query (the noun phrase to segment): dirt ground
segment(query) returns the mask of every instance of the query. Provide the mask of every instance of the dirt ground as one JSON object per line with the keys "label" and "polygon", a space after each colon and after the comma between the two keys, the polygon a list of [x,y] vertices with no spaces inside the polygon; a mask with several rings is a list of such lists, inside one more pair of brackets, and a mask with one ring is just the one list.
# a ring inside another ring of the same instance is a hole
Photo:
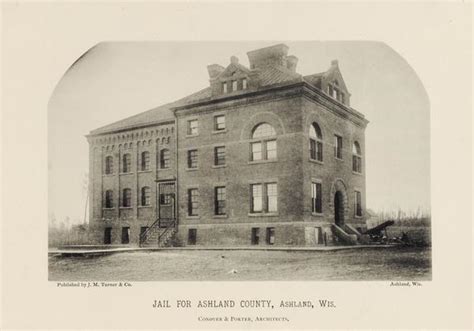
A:
{"label": "dirt ground", "polygon": [[338,251],[306,252],[262,251],[168,251],[119,253],[111,255],[91,258],[57,257],[49,257],[49,280],[54,281],[79,280],[130,281],[185,281],[208,280],[237,281],[250,280],[255,281],[276,280],[280,281],[299,280],[346,280],[350,281],[371,280],[431,280],[431,249],[421,248],[369,248]]}

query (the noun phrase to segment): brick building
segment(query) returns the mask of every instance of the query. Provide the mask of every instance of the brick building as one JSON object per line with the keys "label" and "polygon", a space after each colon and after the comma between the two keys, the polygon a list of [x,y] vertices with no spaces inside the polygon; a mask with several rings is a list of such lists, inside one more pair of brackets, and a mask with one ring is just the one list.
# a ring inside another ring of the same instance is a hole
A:
{"label": "brick building", "polygon": [[227,68],[214,63],[208,66],[210,86],[187,97],[92,131],[87,137],[90,145],[90,223],[98,242],[108,244],[162,245],[166,244],[239,246],[254,245],[287,245],[310,246],[356,240],[365,224],[365,128],[368,122],[363,115],[350,107],[350,96],[338,67],[338,62],[334,60],[326,72],[305,76],[296,72],[298,58],[289,54],[287,45],[280,44],[248,52],[250,68],[244,66],[233,56]]}

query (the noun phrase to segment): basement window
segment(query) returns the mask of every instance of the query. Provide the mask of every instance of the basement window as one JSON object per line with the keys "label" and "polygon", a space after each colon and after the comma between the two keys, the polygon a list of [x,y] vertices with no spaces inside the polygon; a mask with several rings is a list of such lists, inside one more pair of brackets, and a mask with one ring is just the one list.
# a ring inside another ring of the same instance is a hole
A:
{"label": "basement window", "polygon": [[257,245],[259,244],[260,236],[260,228],[252,228],[251,231],[251,244],[253,245]]}
{"label": "basement window", "polygon": [[275,228],[273,227],[270,227],[266,228],[266,243],[269,245],[274,245],[275,241]]}
{"label": "basement window", "polygon": [[188,245],[196,245],[197,239],[197,229],[189,229],[188,232]]}

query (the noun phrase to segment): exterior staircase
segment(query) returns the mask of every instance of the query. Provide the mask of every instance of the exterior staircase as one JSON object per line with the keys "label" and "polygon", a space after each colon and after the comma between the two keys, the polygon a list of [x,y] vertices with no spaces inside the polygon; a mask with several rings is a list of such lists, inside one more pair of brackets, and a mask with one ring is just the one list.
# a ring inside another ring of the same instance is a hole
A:
{"label": "exterior staircase", "polygon": [[139,246],[142,247],[167,247],[170,243],[177,232],[177,226],[176,219],[157,219],[147,230],[140,235]]}

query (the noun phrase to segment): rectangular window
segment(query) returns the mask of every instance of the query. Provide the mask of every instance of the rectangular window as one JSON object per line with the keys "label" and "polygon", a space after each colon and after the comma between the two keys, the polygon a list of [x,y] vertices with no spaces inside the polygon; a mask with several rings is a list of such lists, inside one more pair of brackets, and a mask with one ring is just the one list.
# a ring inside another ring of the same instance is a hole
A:
{"label": "rectangular window", "polygon": [[359,191],[355,191],[355,215],[358,216],[362,216],[362,210],[361,197],[361,193]]}
{"label": "rectangular window", "polygon": [[222,89],[223,93],[228,93],[228,89],[227,84],[225,81],[222,85]]}
{"label": "rectangular window", "polygon": [[121,243],[124,244],[129,244],[130,232],[130,227],[122,227],[122,234]]}
{"label": "rectangular window", "polygon": [[225,122],[225,115],[214,116],[215,124],[214,128],[215,130],[216,131],[220,131],[225,130],[226,127]]}
{"label": "rectangular window", "polygon": [[270,140],[272,141],[266,141],[266,159],[269,160],[276,159],[277,155],[277,151],[276,142],[275,140]]}
{"label": "rectangular window", "polygon": [[198,133],[198,120],[192,120],[188,121],[188,129],[187,134],[190,135],[197,135]]}
{"label": "rectangular window", "polygon": [[268,245],[273,245],[275,242],[275,228],[271,227],[267,227],[269,228],[266,228],[266,241]]}
{"label": "rectangular window", "polygon": [[312,183],[311,186],[311,190],[312,190],[311,194],[312,198],[312,212],[315,213],[322,213],[322,184],[320,183]]}
{"label": "rectangular window", "polygon": [[232,82],[232,91],[237,91],[237,81],[235,80],[233,81]]}
{"label": "rectangular window", "polygon": [[266,185],[266,193],[267,209],[266,211],[270,213],[273,212],[277,212],[277,184],[275,183],[269,183],[264,185]]}
{"label": "rectangular window", "polygon": [[218,146],[220,147],[215,147],[214,152],[214,165],[218,166],[223,165],[225,165],[226,160],[225,159],[226,154],[225,153],[225,146]]}
{"label": "rectangular window", "polygon": [[361,157],[357,155],[353,155],[353,171],[359,173],[361,173]]}
{"label": "rectangular window", "polygon": [[254,245],[259,245],[260,233],[260,228],[252,228],[251,233],[251,244]]}
{"label": "rectangular window", "polygon": [[188,232],[188,245],[196,245],[197,239],[197,229],[189,229]]}
{"label": "rectangular window", "polygon": [[247,79],[244,78],[242,81],[242,89],[245,89],[243,90],[247,89]]}
{"label": "rectangular window", "polygon": [[131,194],[131,189],[124,189],[123,192],[122,207],[131,207],[131,201],[132,199]]}
{"label": "rectangular window", "polygon": [[342,137],[337,135],[335,135],[334,138],[335,139],[334,142],[335,145],[334,146],[335,157],[339,159],[342,159]]}
{"label": "rectangular window", "polygon": [[188,168],[193,169],[193,168],[197,168],[198,164],[198,151],[196,150],[189,150],[188,153]]}
{"label": "rectangular window", "polygon": [[104,244],[111,244],[112,240],[112,228],[110,227],[106,227],[104,230]]}
{"label": "rectangular window", "polygon": [[216,187],[215,190],[215,214],[218,215],[226,215],[226,188],[224,187]]}
{"label": "rectangular window", "polygon": [[253,161],[262,160],[262,143],[260,142],[256,142],[258,143],[252,143],[251,146],[251,154],[252,152],[251,159]]}
{"label": "rectangular window", "polygon": [[161,194],[160,195],[160,205],[170,205],[172,201],[172,194],[168,193],[163,193]]}
{"label": "rectangular window", "polygon": [[263,195],[263,188],[262,184],[254,184],[252,185],[251,186],[251,212],[254,213],[259,213],[263,211],[263,201],[262,203]]}
{"label": "rectangular window", "polygon": [[142,152],[141,157],[141,169],[142,171],[146,171],[150,169],[150,153],[148,152]]}
{"label": "rectangular window", "polygon": [[199,200],[199,194],[198,189],[189,189],[188,192],[188,215],[191,216],[198,216]]}

